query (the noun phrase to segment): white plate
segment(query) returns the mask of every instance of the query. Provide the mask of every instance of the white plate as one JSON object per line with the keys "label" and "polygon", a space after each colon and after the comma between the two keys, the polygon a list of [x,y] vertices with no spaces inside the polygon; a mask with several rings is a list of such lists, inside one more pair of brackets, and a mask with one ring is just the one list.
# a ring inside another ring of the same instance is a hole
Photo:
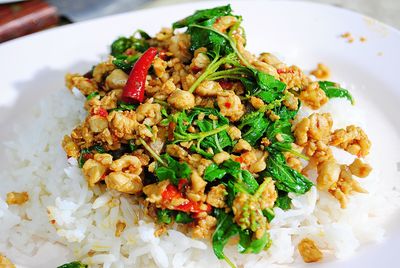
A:
{"label": "white plate", "polygon": [[[399,80],[400,44],[400,33],[396,30],[364,16],[345,10],[329,6],[302,2],[285,2],[245,1],[232,3],[233,9],[244,17],[244,27],[247,31],[249,50],[254,52],[269,51],[282,57],[286,62],[295,64],[307,70],[315,67],[317,62],[323,62],[329,66],[334,74],[334,80],[343,81],[363,90],[361,93],[371,105],[376,105],[394,130],[392,134],[383,133],[377,138],[400,140],[400,118],[397,113],[400,100]],[[4,43],[0,47],[0,139],[10,136],[9,124],[13,121],[40,97],[54,89],[63,87],[63,77],[66,72],[84,72],[107,54],[110,42],[120,35],[128,35],[138,28],[153,34],[163,26],[167,26],[197,9],[208,8],[223,4],[219,2],[202,2],[140,11],[74,24],[45,31]],[[383,243],[364,247],[353,257],[348,260],[324,264],[323,267],[397,267],[398,247],[400,243],[400,234],[394,226],[397,220],[392,219],[393,228],[389,228],[388,237]],[[355,39],[354,43],[349,43],[339,35],[349,31]],[[381,148],[380,152],[387,150],[400,150],[396,143],[395,147]],[[366,42],[359,42],[360,36],[368,38]]]}

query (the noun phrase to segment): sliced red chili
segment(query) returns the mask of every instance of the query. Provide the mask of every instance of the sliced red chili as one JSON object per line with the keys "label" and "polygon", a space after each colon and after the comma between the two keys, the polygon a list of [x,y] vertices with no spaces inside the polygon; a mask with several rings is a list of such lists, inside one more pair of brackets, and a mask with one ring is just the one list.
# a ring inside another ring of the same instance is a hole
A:
{"label": "sliced red chili", "polygon": [[233,105],[229,102],[225,102],[224,106],[227,108],[231,108],[231,105]]}
{"label": "sliced red chili", "polygon": [[185,212],[193,212],[194,208],[194,205],[192,201],[188,201],[190,202],[184,203],[182,204],[174,207],[175,210],[177,210]]}
{"label": "sliced red chili", "polygon": [[[161,195],[162,195],[164,205],[166,206],[174,199],[180,198],[184,198],[182,193],[179,190],[180,187],[183,187],[183,185],[188,183],[186,179],[181,179],[178,184],[178,187],[175,186],[171,184],[168,185]],[[204,203],[187,200],[188,201],[180,205],[173,207],[174,210],[176,210],[189,213],[211,212],[212,207],[206,203],[207,207],[206,209],[200,207],[204,206]]]}
{"label": "sliced red chili", "polygon": [[240,156],[241,157],[237,157],[235,160],[236,162],[243,163],[244,159]]}
{"label": "sliced red chili", "polygon": [[161,50],[159,53],[159,58],[165,61],[169,59],[169,55],[168,57],[167,52],[166,50]]}
{"label": "sliced red chili", "polygon": [[97,113],[99,116],[106,117],[108,116],[108,114],[107,110],[101,107],[99,109],[98,107]]}
{"label": "sliced red chili", "polygon": [[174,139],[174,132],[176,125],[176,123],[172,122],[170,122],[168,126],[168,139],[169,141],[173,141]]}
{"label": "sliced red chili", "polygon": [[230,81],[222,80],[220,81],[219,82],[219,83],[222,88],[226,90],[231,90],[233,87],[234,83]]}
{"label": "sliced red chili", "polygon": [[283,68],[281,69],[277,69],[277,73],[279,74],[286,73],[292,73],[293,75],[294,71],[295,70]]}
{"label": "sliced red chili", "polygon": [[171,201],[173,199],[177,198],[181,198],[182,196],[182,195],[174,185],[171,184],[170,183],[162,193],[162,197],[164,200]]}
{"label": "sliced red chili", "polygon": [[203,69],[197,66],[194,66],[190,69],[195,73],[196,73],[202,70]]}
{"label": "sliced red chili", "polygon": [[133,50],[132,48],[129,48],[123,53],[127,55],[132,55],[134,51]]}
{"label": "sliced red chili", "polygon": [[92,159],[93,158],[93,154],[91,153],[87,153],[83,154],[83,159],[85,160]]}
{"label": "sliced red chili", "polygon": [[208,208],[204,209],[201,208],[204,203],[198,202],[196,202],[189,200],[189,202],[185,203],[175,207],[174,209],[177,210],[185,212],[195,213],[206,212],[208,213],[211,212],[212,207],[210,205],[206,204]]}
{"label": "sliced red chili", "polygon": [[127,82],[123,90],[122,96],[122,100],[129,103],[136,102],[140,102],[140,103],[144,101],[145,86],[146,78],[147,74],[152,62],[157,54],[157,49],[153,47],[148,48],[143,54],[137,61],[133,67],[131,71]]}
{"label": "sliced red chili", "polygon": [[181,191],[186,188],[186,187],[188,184],[188,180],[186,179],[180,179],[178,183],[178,190]]}

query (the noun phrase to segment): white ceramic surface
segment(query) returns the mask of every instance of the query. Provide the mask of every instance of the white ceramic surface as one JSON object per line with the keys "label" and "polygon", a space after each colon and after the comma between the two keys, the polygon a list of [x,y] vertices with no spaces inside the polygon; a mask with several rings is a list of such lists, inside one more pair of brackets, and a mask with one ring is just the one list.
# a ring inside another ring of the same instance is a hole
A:
{"label": "white ceramic surface", "polygon": [[[368,114],[371,110],[371,120],[377,120],[377,131],[372,135],[377,142],[383,160],[389,154],[391,160],[400,162],[400,118],[397,113],[400,100],[399,78],[400,48],[400,33],[396,30],[364,16],[345,10],[323,5],[303,2],[266,2],[260,1],[233,2],[232,6],[235,11],[243,16],[248,39],[248,49],[253,52],[268,51],[274,53],[290,64],[295,64],[306,70],[314,68],[319,61],[328,65],[334,74],[333,80],[351,85],[355,88]],[[84,72],[101,59],[105,59],[111,42],[120,35],[128,35],[138,28],[145,30],[151,34],[200,8],[209,8],[221,4],[221,2],[203,2],[197,3],[146,10],[118,15],[56,28],[0,44],[0,140],[10,137],[10,123],[19,121],[30,106],[34,104],[40,97],[56,89],[63,88],[65,72]],[[400,267],[397,262],[400,237],[399,219],[394,218],[389,222],[387,237],[381,244],[363,246],[358,253],[349,259],[321,265],[324,267]],[[349,43],[339,35],[349,31],[355,39],[354,43]],[[358,37],[366,37],[367,42],[360,42]],[[396,175],[393,166],[387,166]],[[55,256],[46,252],[43,256]],[[48,264],[40,267],[52,267]],[[381,128],[388,131],[379,132]],[[310,265],[315,268],[320,265]]]}

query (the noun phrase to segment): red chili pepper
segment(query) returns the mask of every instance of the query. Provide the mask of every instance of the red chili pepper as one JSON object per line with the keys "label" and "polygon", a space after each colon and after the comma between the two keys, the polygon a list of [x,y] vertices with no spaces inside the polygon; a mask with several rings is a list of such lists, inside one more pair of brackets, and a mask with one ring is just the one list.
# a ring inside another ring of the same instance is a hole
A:
{"label": "red chili pepper", "polygon": [[166,189],[162,192],[162,197],[164,200],[171,201],[173,199],[178,198],[182,198],[182,195],[174,185],[170,184],[169,184]]}
{"label": "red chili pepper", "polygon": [[166,50],[161,50],[159,53],[159,58],[165,61],[169,59],[169,55],[168,57],[167,52]]}
{"label": "red chili pepper", "polygon": [[127,82],[123,90],[122,96],[122,100],[129,103],[134,102],[140,102],[140,103],[144,101],[145,86],[146,78],[147,74],[152,62],[157,54],[157,49],[153,47],[149,47],[151,48],[147,49],[134,65],[131,71]]}
{"label": "red chili pepper", "polygon": [[176,127],[176,123],[172,122],[170,122],[168,126],[168,139],[169,141],[173,141],[174,139],[174,131]]}
{"label": "red chili pepper", "polygon": [[284,69],[277,69],[277,73],[279,74],[286,73],[292,73],[293,75],[294,71],[295,70],[288,69],[282,68]]}
{"label": "red chili pepper", "polygon": [[203,69],[197,66],[194,66],[190,69],[195,73],[196,73],[202,70]]}
{"label": "red chili pepper", "polygon": [[93,154],[91,153],[87,153],[83,154],[83,159],[85,160],[92,159],[93,158]]}
{"label": "red chili pepper", "polygon": [[219,81],[220,86],[224,89],[227,90],[229,90],[233,88],[234,83],[230,81],[222,80],[223,81]]}
{"label": "red chili pepper", "polygon": [[207,213],[211,212],[212,207],[206,203],[207,207],[206,209],[201,209],[201,206],[205,203],[197,202],[196,202],[189,200],[189,202],[182,204],[173,208],[176,210],[178,210],[180,211],[194,213],[207,212]]}
{"label": "red chili pepper", "polygon": [[99,108],[98,109],[97,113],[99,116],[106,117],[108,116],[108,114],[107,110],[101,107]]}
{"label": "red chili pepper", "polygon": [[[175,186],[171,184],[170,183],[162,193],[162,197],[165,204],[163,205],[167,205],[171,200],[179,198],[184,198],[182,193],[179,191],[180,185],[186,184],[188,180],[184,179],[181,179],[178,185],[178,188]],[[189,213],[194,213],[207,212],[207,213],[211,212],[212,207],[206,203],[207,207],[206,209],[201,209],[201,207],[203,203],[201,202],[196,202],[189,200],[188,201],[188,202],[182,204],[174,207],[174,210],[177,210]]]}
{"label": "red chili pepper", "polygon": [[188,180],[186,179],[180,179],[178,183],[178,190],[181,191],[188,185]]}
{"label": "red chili pepper", "polygon": [[230,108],[231,107],[231,103],[229,102],[225,102],[225,104],[224,104],[226,108]]}
{"label": "red chili pepper", "polygon": [[103,117],[107,117],[108,115],[108,114],[107,110],[101,107],[94,107],[96,108],[92,108],[90,111],[90,114],[93,115],[98,115]]}
{"label": "red chili pepper", "polygon": [[198,213],[204,211],[200,209],[200,203],[199,203],[192,201],[189,200],[189,202],[179,205],[173,208],[176,210],[182,211],[185,212]]}
{"label": "red chili pepper", "polygon": [[130,48],[128,49],[123,53],[127,55],[128,55],[128,56],[133,54],[133,50],[134,49]]}

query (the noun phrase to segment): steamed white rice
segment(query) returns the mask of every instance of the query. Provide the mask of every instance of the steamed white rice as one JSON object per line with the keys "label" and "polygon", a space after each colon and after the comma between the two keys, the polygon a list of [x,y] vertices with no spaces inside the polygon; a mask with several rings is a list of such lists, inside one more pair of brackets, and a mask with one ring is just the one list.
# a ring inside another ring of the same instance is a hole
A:
{"label": "steamed white rice", "polygon": [[[84,97],[75,90],[73,96],[66,90],[59,90],[43,100],[31,115],[30,123],[17,128],[15,137],[2,145],[1,152],[7,156],[0,177],[0,251],[21,267],[54,267],[78,259],[91,266],[116,267],[226,267],[225,262],[216,260],[209,242],[191,239],[178,231],[172,230],[158,238],[154,237],[155,225],[141,220],[140,207],[126,195],[111,191],[104,192],[99,188],[89,189],[75,159],[67,159],[61,145],[62,137],[86,116],[83,108]],[[372,139],[373,147],[368,161],[375,168],[369,177],[359,181],[369,193],[352,195],[347,209],[341,209],[338,201],[328,194],[317,192],[314,186],[307,194],[300,196],[291,195],[294,208],[286,212],[275,208],[276,217],[272,222],[270,231],[273,244],[269,250],[257,255],[252,254],[244,255],[238,254],[235,247],[226,247],[226,253],[234,262],[245,267],[272,267],[293,263],[303,263],[296,246],[303,237],[312,238],[323,251],[326,261],[350,256],[364,243],[382,241],[385,235],[384,223],[395,210],[400,202],[398,187],[395,183],[396,178],[382,180],[380,166]],[[362,112],[344,100],[332,100],[322,110],[332,113],[335,129],[355,122],[368,132],[371,128]],[[30,198],[29,202],[21,206],[8,206],[5,200],[6,194],[12,191],[28,191]],[[120,219],[128,225],[119,238],[115,236],[115,226]],[[353,160],[349,154],[337,151],[335,157],[342,163],[349,163]],[[306,116],[312,112],[303,108],[298,118]],[[61,247],[48,245],[48,242],[65,245]]]}

